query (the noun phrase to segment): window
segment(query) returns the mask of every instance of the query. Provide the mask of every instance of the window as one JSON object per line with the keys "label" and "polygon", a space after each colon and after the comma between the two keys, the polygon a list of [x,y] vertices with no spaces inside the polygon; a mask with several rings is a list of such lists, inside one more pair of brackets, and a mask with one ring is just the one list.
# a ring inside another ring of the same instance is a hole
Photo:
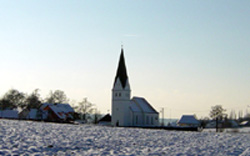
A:
{"label": "window", "polygon": [[119,93],[119,96],[121,96],[121,93]]}
{"label": "window", "polygon": [[117,97],[117,93],[115,93],[115,97]]}
{"label": "window", "polygon": [[146,116],[146,123],[148,126],[149,122],[149,116]]}
{"label": "window", "polygon": [[138,116],[136,114],[136,124],[138,124]]}
{"label": "window", "polygon": [[154,124],[153,117],[151,117],[151,125],[153,125]]}

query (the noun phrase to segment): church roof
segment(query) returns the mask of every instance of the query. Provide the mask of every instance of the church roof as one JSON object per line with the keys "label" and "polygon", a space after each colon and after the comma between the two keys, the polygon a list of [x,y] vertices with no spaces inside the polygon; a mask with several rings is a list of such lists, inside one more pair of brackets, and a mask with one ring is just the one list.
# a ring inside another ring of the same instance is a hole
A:
{"label": "church roof", "polygon": [[158,112],[146,101],[147,100],[141,97],[133,97],[131,107],[132,111],[137,112],[152,113],[157,113],[158,115]]}
{"label": "church roof", "polygon": [[126,68],[124,56],[123,49],[121,49],[121,53],[118,67],[114,83],[116,83],[117,79],[119,78],[121,82],[123,88],[125,88],[126,84],[128,78]]}

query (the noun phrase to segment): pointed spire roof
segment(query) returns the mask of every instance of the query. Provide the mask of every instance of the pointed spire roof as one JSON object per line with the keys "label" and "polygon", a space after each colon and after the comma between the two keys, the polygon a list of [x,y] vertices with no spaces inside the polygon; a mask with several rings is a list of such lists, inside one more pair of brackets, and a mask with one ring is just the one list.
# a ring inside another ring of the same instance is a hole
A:
{"label": "pointed spire roof", "polygon": [[115,83],[114,81],[115,84],[118,78],[119,78],[121,82],[123,88],[125,88],[126,84],[128,78],[126,68],[123,49],[122,47],[121,52],[121,53],[118,67],[115,79]]}

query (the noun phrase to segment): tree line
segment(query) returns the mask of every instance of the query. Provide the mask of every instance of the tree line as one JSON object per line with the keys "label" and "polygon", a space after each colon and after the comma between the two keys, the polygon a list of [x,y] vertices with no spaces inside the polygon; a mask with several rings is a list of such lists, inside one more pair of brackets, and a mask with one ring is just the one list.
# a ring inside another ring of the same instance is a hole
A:
{"label": "tree line", "polygon": [[20,108],[23,109],[32,109],[32,108],[36,109],[40,107],[42,103],[67,103],[68,101],[66,94],[62,91],[58,90],[54,91],[50,91],[49,95],[44,99],[42,99],[39,93],[39,89],[35,89],[31,94],[27,94],[16,89],[11,89],[5,93],[0,99],[0,106],[1,110],[10,109]]}
{"label": "tree line", "polygon": [[[65,103],[69,103],[69,99],[64,92],[64,91],[59,90],[51,91],[50,92],[44,100],[39,93],[39,89],[35,89],[32,93],[28,94],[20,91],[16,89],[9,89],[0,99],[0,110],[12,109],[21,108],[22,110],[26,109],[30,110],[31,109],[39,109],[43,103],[49,103],[54,104],[58,103],[62,104]],[[94,109],[94,104],[88,101],[87,98],[82,98],[84,99],[76,104],[73,103],[73,108],[78,115],[80,119],[84,120],[86,122],[95,122],[95,124],[100,117],[101,116],[99,111],[95,108]]]}

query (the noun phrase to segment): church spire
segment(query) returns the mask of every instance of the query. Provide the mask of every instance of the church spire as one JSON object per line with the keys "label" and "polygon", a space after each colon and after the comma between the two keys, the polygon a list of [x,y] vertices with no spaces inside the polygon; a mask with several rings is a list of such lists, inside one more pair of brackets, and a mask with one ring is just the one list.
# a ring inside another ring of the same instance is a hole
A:
{"label": "church spire", "polygon": [[123,48],[121,48],[121,53],[118,67],[115,79],[115,83],[114,81],[115,84],[118,78],[119,78],[121,82],[123,88],[125,88],[126,84],[128,78],[126,68],[124,56]]}

